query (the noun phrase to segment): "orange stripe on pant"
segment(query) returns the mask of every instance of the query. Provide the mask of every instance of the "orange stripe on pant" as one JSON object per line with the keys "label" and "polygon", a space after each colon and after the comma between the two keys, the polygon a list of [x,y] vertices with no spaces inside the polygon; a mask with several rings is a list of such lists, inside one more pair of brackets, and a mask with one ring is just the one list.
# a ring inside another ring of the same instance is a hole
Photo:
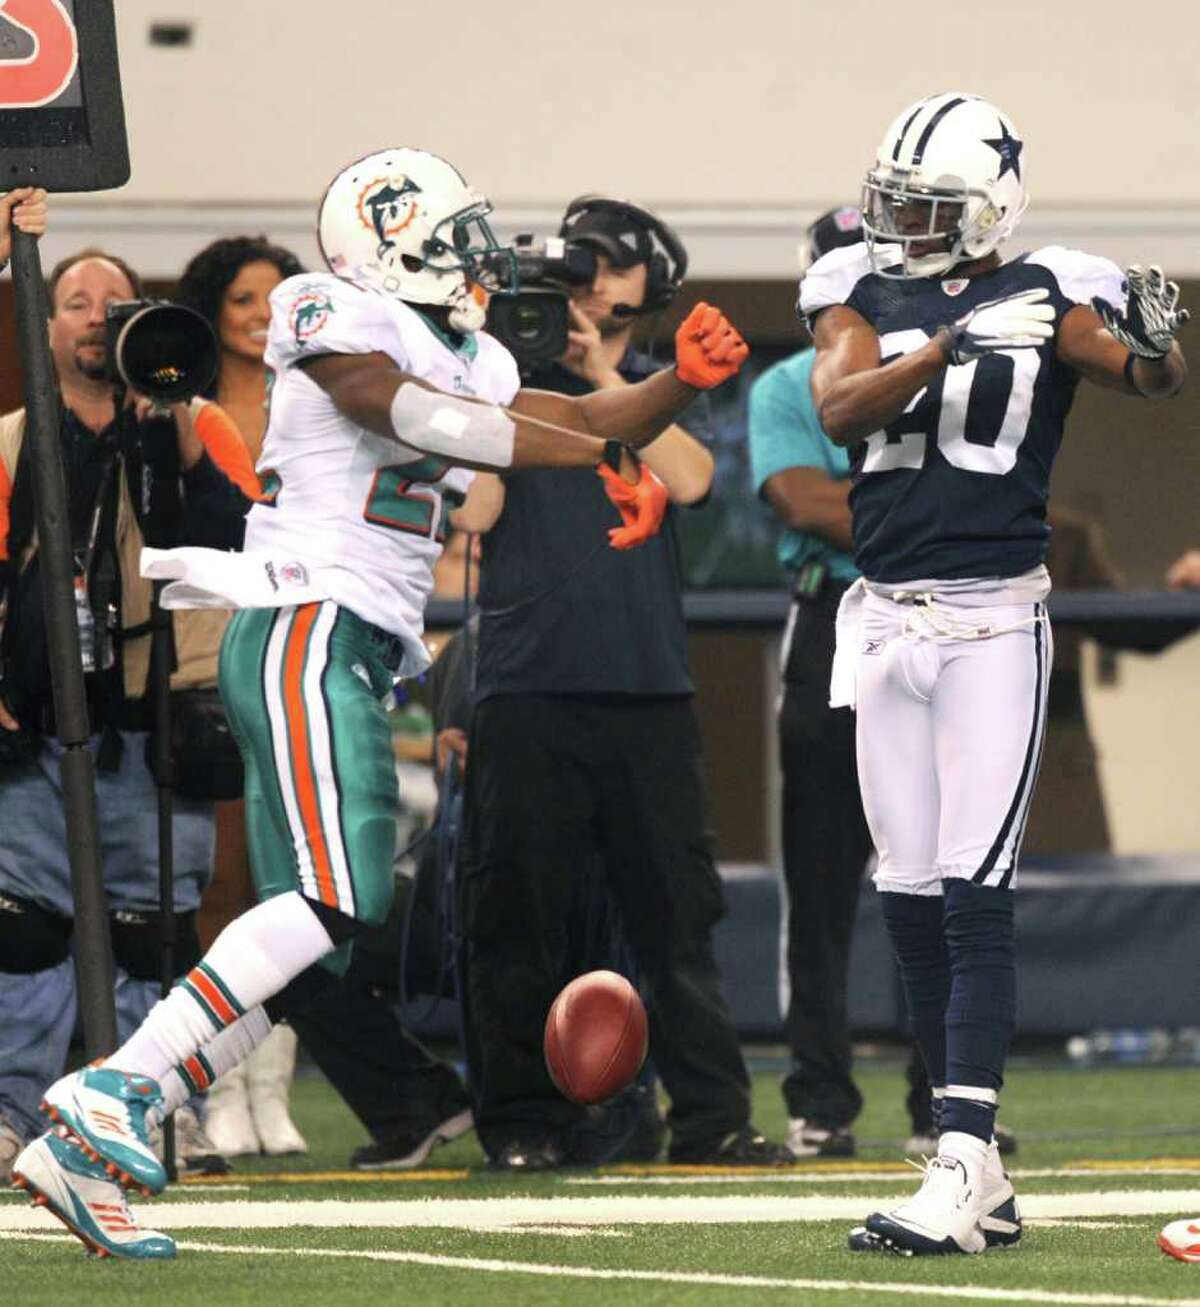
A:
{"label": "orange stripe on pant", "polygon": [[303,690],[303,677],[308,642],[320,608],[317,602],[298,607],[286,642],[283,658],[283,694],[288,734],[292,775],[302,822],[315,868],[320,901],[333,909],[339,905],[328,848],[321,822],[317,786],[309,751],[308,717]]}

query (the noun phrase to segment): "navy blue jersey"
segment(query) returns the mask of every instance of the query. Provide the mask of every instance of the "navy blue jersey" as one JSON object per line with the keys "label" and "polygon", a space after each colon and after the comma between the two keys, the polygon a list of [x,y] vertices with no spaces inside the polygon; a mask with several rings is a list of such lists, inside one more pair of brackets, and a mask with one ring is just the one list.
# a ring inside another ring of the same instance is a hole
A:
{"label": "navy blue jersey", "polygon": [[[1043,562],[1050,532],[1045,520],[1050,473],[1079,376],[1055,358],[1054,337],[1039,348],[1002,351],[947,369],[917,395],[898,419],[851,449],[852,507],[856,564],[868,578],[886,582],[1018,575]],[[843,303],[864,317],[879,334],[883,364],[922,347],[938,330],[980,304],[1034,288],[1047,289],[1059,323],[1070,309],[1099,297],[1124,310],[1126,291],[1121,270],[1108,260],[1060,247],[1046,247],[970,279],[949,277],[901,280],[876,274],[864,245],[832,251],[812,266],[801,284],[799,310],[810,318],[826,306]]]}

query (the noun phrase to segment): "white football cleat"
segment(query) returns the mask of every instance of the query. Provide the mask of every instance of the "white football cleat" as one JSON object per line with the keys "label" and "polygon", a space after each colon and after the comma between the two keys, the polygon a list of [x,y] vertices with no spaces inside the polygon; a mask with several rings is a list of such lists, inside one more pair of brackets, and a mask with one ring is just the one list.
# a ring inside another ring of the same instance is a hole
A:
{"label": "white football cleat", "polygon": [[1200,1263],[1200,1218],[1176,1220],[1167,1224],[1160,1233],[1157,1240],[1159,1248],[1165,1253],[1181,1261],[1192,1263]]}
{"label": "white football cleat", "polygon": [[[865,1231],[852,1231],[850,1247],[857,1251],[873,1246],[908,1255],[963,1253],[972,1254],[982,1252],[986,1246],[985,1236],[978,1223],[982,1212],[977,1183],[973,1183],[966,1163],[947,1153],[928,1161],[921,1187],[911,1199],[888,1212],[876,1212],[866,1219]],[[873,1245],[868,1236],[879,1242]]]}
{"label": "white football cleat", "polygon": [[159,1232],[139,1228],[121,1187],[107,1176],[103,1163],[91,1160],[74,1141],[55,1133],[47,1133],[26,1147],[15,1160],[13,1174],[14,1186],[29,1193],[35,1205],[45,1207],[98,1256],[142,1260],[172,1259],[176,1253],[175,1241]]}
{"label": "white football cleat", "polygon": [[997,1140],[994,1136],[989,1146],[980,1185],[980,1212],[979,1225],[988,1247],[1016,1245],[1022,1234],[1022,1222],[1013,1187],[1003,1166]]}
{"label": "white football cleat", "polygon": [[62,1125],[90,1159],[100,1162],[109,1175],[126,1187],[136,1189],[148,1196],[161,1192],[167,1181],[165,1169],[150,1147],[145,1114],[162,1103],[161,1090],[154,1079],[110,1068],[91,1066],[61,1078],[48,1089],[40,1107],[57,1124]]}

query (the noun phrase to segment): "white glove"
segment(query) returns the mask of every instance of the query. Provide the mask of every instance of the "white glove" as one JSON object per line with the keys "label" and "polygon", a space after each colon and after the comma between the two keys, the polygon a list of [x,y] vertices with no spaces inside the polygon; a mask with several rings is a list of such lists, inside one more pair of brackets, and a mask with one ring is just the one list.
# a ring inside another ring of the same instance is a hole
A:
{"label": "white glove", "polygon": [[1161,359],[1168,353],[1179,330],[1189,319],[1189,311],[1177,307],[1180,293],[1177,283],[1166,281],[1161,268],[1153,264],[1146,272],[1138,265],[1132,265],[1126,271],[1128,294],[1126,312],[1122,313],[1102,299],[1093,298],[1092,305],[1113,337],[1137,356],[1150,359]]}
{"label": "white glove", "polygon": [[1055,311],[1048,301],[1049,293],[1045,288],[1034,288],[1007,297],[983,303],[946,328],[949,335],[949,361],[953,364],[962,364],[998,350],[1021,348],[1036,348],[1053,336]]}

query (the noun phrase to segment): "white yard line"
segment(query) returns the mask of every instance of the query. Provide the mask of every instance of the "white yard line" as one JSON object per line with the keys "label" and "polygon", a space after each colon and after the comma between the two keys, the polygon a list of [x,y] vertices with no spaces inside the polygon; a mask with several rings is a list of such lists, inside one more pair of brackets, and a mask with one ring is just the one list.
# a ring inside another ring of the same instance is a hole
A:
{"label": "white yard line", "polygon": [[[216,1229],[254,1230],[302,1227],[441,1228],[500,1231],[516,1226],[611,1226],[654,1224],[714,1224],[814,1222],[832,1220],[859,1221],[878,1203],[872,1196],[738,1195],[709,1196],[610,1195],[581,1197],[462,1199],[244,1201],[138,1204],[144,1220],[161,1230]],[[1173,1215],[1184,1216],[1200,1211],[1200,1189],[1036,1194],[1019,1197],[1024,1217],[1064,1219]],[[53,1218],[39,1208],[0,1207],[0,1230],[49,1230],[59,1228]]]}
{"label": "white yard line", "polygon": [[[915,1166],[909,1170],[890,1169],[875,1171],[839,1171],[833,1168],[810,1172],[781,1171],[776,1173],[757,1171],[743,1174],[633,1175],[562,1176],[563,1185],[591,1188],[643,1186],[654,1187],[767,1184],[796,1184],[805,1185],[866,1183],[892,1185],[900,1185],[920,1175],[920,1168]],[[1100,1179],[1146,1177],[1199,1176],[1200,1168],[1148,1166],[1144,1168],[1122,1166],[1119,1170],[1087,1168],[1050,1168],[1008,1169],[1012,1180],[1073,1178]]]}
{"label": "white yard line", "polygon": [[[779,1289],[791,1291],[892,1295],[1022,1304],[1047,1304],[1056,1307],[1200,1307],[1200,1299],[1163,1298],[1138,1295],[1073,1293],[1032,1288],[1006,1289],[966,1285],[958,1286],[877,1282],[868,1280],[830,1280],[687,1272],[597,1268],[532,1263],[398,1251],[362,1251],[235,1245],[186,1241],[179,1244],[180,1251],[248,1256],[329,1258],[407,1264],[457,1270],[566,1279],[621,1281],[743,1289]],[[16,1236],[0,1233],[0,1240]]]}

